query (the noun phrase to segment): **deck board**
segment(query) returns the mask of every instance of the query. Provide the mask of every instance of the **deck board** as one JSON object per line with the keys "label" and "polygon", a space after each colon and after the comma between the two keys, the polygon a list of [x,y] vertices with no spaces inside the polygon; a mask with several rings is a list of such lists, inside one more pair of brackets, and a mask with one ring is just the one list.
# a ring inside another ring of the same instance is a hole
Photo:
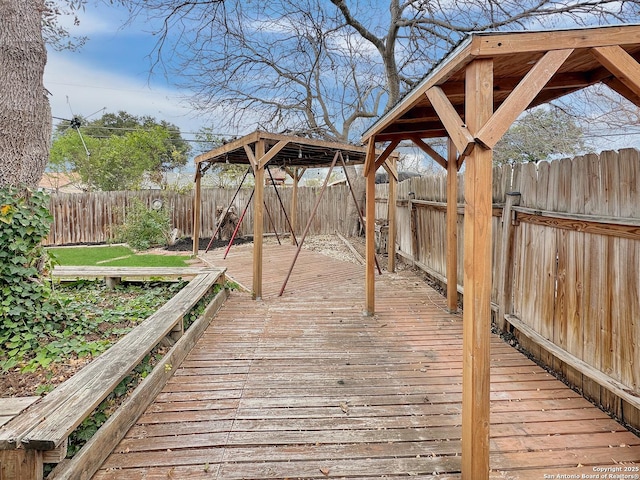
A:
{"label": "deck board", "polygon": [[[159,396],[127,434],[94,478],[99,479],[183,478],[187,479],[386,478],[460,479],[462,372],[462,318],[446,313],[446,299],[409,272],[378,276],[376,284],[376,316],[362,316],[364,268],[303,250],[282,298],[277,296],[294,251],[290,246],[265,246],[264,299],[253,302],[248,294],[234,293]],[[640,439],[499,338],[491,338],[491,479],[542,479],[546,475],[593,474],[596,467],[640,464]],[[224,260],[214,251],[208,257],[217,267],[226,267],[228,276],[248,287],[251,283],[251,250],[241,245]]]}

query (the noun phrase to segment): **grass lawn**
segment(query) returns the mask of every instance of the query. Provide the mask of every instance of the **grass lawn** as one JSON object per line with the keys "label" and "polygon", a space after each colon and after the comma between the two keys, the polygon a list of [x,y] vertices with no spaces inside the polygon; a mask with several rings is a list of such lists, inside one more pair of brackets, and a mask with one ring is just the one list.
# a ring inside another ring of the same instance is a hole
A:
{"label": "grass lawn", "polygon": [[186,261],[188,257],[177,255],[136,254],[133,250],[126,246],[89,246],[87,247],[65,247],[47,248],[48,252],[53,255],[58,264],[65,266],[119,266],[142,267],[184,267],[188,266]]}

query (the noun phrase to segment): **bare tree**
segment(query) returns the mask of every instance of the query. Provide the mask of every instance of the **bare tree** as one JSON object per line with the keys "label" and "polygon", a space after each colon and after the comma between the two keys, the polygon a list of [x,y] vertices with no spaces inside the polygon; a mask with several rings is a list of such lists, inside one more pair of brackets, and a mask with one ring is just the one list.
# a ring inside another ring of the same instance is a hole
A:
{"label": "bare tree", "polygon": [[0,30],[0,186],[37,185],[46,165],[51,135],[51,113],[43,82],[43,74],[46,61],[46,51],[41,29],[41,13],[44,8],[43,3],[37,0],[0,0],[0,16],[2,23]]}
{"label": "bare tree", "polygon": [[52,0],[0,0],[0,187],[21,185],[30,186],[37,185],[46,167],[51,140],[52,122],[47,92],[43,84],[43,75],[47,57],[45,46],[45,40],[55,48],[67,48],[81,43],[83,39],[71,39],[66,30],[57,23],[58,14],[71,12],[81,7],[85,0],[71,0],[56,2]]}
{"label": "bare tree", "polygon": [[346,140],[358,134],[365,124],[389,108],[468,32],[487,30],[517,30],[551,27],[571,27],[622,22],[638,16],[640,0],[468,0],[452,1],[432,0],[275,0],[265,2],[238,0],[185,0],[179,3],[168,0],[120,0],[131,7],[133,15],[147,15],[161,23],[155,32],[159,39],[154,54],[155,68],[178,69],[184,86],[194,92],[194,106],[242,127],[255,126],[274,131],[288,131],[327,139]]}

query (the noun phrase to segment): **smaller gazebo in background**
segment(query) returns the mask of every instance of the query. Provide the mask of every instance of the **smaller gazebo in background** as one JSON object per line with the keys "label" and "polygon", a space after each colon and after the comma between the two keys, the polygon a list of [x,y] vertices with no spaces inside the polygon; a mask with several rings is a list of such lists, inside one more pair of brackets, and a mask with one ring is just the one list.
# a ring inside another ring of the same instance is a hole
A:
{"label": "smaller gazebo in background", "polygon": [[[277,167],[285,171],[293,180],[291,210],[289,214],[292,230],[296,231],[295,224],[297,205],[298,184],[307,168],[332,168],[336,166],[363,165],[367,156],[367,148],[344,143],[332,142],[301,137],[257,131],[196,157],[193,235],[193,254],[197,256],[201,222],[201,177],[214,164],[227,164],[246,165],[251,167],[255,176],[255,190],[253,195],[254,229],[253,277],[252,294],[255,299],[262,298],[262,290],[264,187],[270,183],[270,179],[264,174],[267,166]],[[385,168],[389,174],[390,182],[390,195],[394,200],[390,202],[389,229],[389,239],[390,262],[394,261],[395,237],[395,203],[397,176],[395,156],[391,156],[392,149],[380,156],[377,163]],[[335,208],[345,208],[347,205],[336,205]],[[374,213],[369,217],[374,220]]]}

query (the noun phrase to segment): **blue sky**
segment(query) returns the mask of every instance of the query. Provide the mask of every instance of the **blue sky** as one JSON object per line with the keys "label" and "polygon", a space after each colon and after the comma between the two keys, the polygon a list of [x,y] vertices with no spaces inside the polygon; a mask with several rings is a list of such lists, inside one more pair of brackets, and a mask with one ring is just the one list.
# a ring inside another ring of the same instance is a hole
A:
{"label": "blue sky", "polygon": [[[53,117],[69,119],[72,114],[87,116],[95,113],[92,119],[99,118],[103,112],[115,112],[122,110],[134,115],[150,115],[159,120],[165,120],[179,126],[185,139],[193,139],[193,133],[206,126],[213,128],[215,132],[228,136],[249,133],[231,131],[223,125],[214,125],[208,117],[197,117],[184,98],[186,93],[176,89],[163,76],[161,72],[150,77],[151,55],[156,39],[149,32],[150,26],[140,22],[124,26],[129,15],[124,8],[100,3],[90,2],[84,11],[77,12],[81,25],[74,27],[71,20],[64,21],[73,35],[88,36],[87,43],[78,51],[55,51],[50,48],[44,78],[46,88],[53,94],[50,98]],[[610,139],[614,143],[603,148],[615,148],[619,145],[627,146],[638,143],[637,135],[630,138],[615,137]]]}
{"label": "blue sky", "polygon": [[[112,6],[88,4],[84,12],[79,12],[80,25],[67,27],[73,34],[88,37],[87,43],[78,51],[56,51],[49,49],[44,78],[46,88],[51,92],[50,102],[53,116],[68,119],[72,112],[77,115],[88,116],[106,107],[105,113],[123,110],[138,116],[147,115],[170,122],[181,128],[184,138],[193,138],[187,133],[196,131],[205,126],[213,126],[204,118],[196,118],[184,99],[184,93],[171,86],[161,74],[149,76],[151,62],[148,57],[154,46],[155,38],[144,31],[146,26],[138,24],[122,27],[128,17],[124,9]],[[90,118],[98,118],[102,115],[101,111]]]}

